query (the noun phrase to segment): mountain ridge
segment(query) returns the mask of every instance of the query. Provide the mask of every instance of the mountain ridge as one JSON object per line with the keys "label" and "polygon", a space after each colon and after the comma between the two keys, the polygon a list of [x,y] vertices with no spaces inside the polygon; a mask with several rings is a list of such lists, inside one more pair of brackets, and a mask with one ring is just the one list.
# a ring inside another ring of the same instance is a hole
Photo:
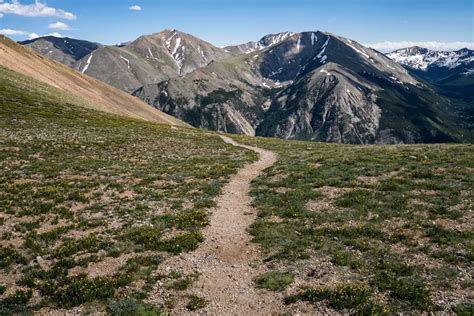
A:
{"label": "mountain ridge", "polygon": [[[122,47],[101,47],[79,61],[78,70],[96,77],[138,97],[147,103],[196,127],[246,135],[277,136],[282,138],[319,140],[331,142],[366,143],[401,143],[449,141],[464,141],[464,116],[449,101],[450,96],[431,86],[432,82],[383,54],[352,40],[327,32],[283,32],[264,36],[258,41],[218,48],[191,35],[171,29],[142,36]],[[416,52],[422,48],[412,48]]]}
{"label": "mountain ridge", "polygon": [[60,63],[49,59],[28,48],[16,43],[5,36],[0,35],[0,65],[9,69],[70,93],[87,101],[82,103],[97,110],[137,119],[173,125],[188,126],[177,119],[150,107],[141,101],[94,78],[83,75]]}

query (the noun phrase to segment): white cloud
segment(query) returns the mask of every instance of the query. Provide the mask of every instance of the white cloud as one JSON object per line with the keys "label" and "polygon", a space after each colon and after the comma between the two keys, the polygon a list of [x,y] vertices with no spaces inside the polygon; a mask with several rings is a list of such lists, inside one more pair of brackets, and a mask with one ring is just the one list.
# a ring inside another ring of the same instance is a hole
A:
{"label": "white cloud", "polygon": [[0,3],[0,14],[11,14],[23,16],[28,17],[56,17],[71,20],[77,19],[75,15],[69,12],[63,10],[50,7],[43,3],[38,0],[31,4],[21,4],[19,0],[11,0],[11,2],[5,2],[2,0]]}
{"label": "white cloud", "polygon": [[43,35],[39,35],[36,33],[32,33],[20,30],[8,29],[0,29],[0,34],[2,34],[8,36],[13,36],[26,37],[29,39],[34,39],[40,37],[48,36],[52,36],[61,38],[65,36],[57,32],[54,32],[49,34]]}
{"label": "white cloud", "polygon": [[68,25],[62,22],[58,22],[60,21],[53,23],[48,25],[48,26],[50,29],[61,30],[68,30],[70,29]]}
{"label": "white cloud", "polygon": [[434,50],[443,50],[447,51],[452,50],[458,50],[464,48],[474,49],[474,42],[464,42],[460,41],[454,42],[444,42],[428,41],[420,42],[404,41],[396,42],[387,41],[371,44],[363,44],[366,46],[385,52],[390,52],[399,49],[413,46],[417,46]]}
{"label": "white cloud", "polygon": [[34,39],[39,37],[41,36],[35,33],[31,33],[28,35],[28,39]]}
{"label": "white cloud", "polygon": [[27,32],[26,31],[10,29],[0,29],[0,34],[8,36],[25,36],[31,34]]}
{"label": "white cloud", "polygon": [[127,9],[134,11],[140,11],[142,10],[141,6],[135,5],[131,6]]}
{"label": "white cloud", "polygon": [[59,37],[57,38],[62,38],[65,36],[57,32],[52,32],[52,33],[41,35],[36,34],[38,33],[30,33],[28,36],[29,39],[34,39],[42,37],[50,36]]}

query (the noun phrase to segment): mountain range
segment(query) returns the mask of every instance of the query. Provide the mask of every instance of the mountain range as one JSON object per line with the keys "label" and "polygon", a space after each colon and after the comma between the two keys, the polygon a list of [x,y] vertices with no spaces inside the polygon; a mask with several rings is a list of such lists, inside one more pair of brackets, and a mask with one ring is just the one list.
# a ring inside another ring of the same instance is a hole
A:
{"label": "mountain range", "polygon": [[47,37],[21,43],[34,50],[135,96],[154,107],[196,127],[241,134],[359,144],[376,143],[461,142],[472,141],[473,113],[472,91],[473,77],[473,52],[466,49],[455,52],[437,52],[415,47],[401,50],[385,55],[349,39],[325,32],[282,33],[267,35],[258,41],[222,48],[216,47],[191,35],[174,30],[165,31],[144,36],[123,45],[109,46],[66,38],[60,39]]}

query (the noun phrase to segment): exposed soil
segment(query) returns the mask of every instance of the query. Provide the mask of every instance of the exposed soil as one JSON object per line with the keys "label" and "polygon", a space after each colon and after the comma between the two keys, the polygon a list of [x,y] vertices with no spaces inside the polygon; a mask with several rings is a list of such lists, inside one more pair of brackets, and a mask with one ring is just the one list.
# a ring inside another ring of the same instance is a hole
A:
{"label": "exposed soil", "polygon": [[[210,224],[204,231],[206,239],[196,251],[172,258],[162,264],[165,268],[188,272],[197,271],[200,275],[199,280],[195,283],[191,292],[208,300],[207,306],[198,312],[205,314],[220,315],[237,315],[274,314],[282,311],[283,307],[278,295],[254,288],[253,282],[254,278],[265,271],[265,265],[261,262],[259,246],[251,242],[251,237],[246,231],[256,218],[256,211],[251,205],[252,199],[249,195],[251,181],[265,169],[273,165],[276,160],[276,156],[273,152],[254,147],[246,146],[239,144],[227,137],[221,136],[225,142],[257,152],[260,156],[258,161],[243,168],[237,173],[223,189],[222,195],[217,199],[217,207],[213,209]],[[178,307],[173,311],[178,314],[189,313],[184,307]],[[154,301],[152,293],[150,300]]]}

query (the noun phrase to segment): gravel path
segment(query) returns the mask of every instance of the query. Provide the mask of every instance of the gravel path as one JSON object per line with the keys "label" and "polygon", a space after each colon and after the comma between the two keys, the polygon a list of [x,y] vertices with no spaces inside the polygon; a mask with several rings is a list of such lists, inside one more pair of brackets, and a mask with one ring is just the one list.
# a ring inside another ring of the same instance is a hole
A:
{"label": "gravel path", "polygon": [[[253,278],[266,270],[261,260],[259,247],[251,242],[251,237],[245,230],[256,220],[256,210],[251,207],[252,198],[249,196],[250,182],[265,169],[273,165],[276,160],[276,156],[273,152],[254,147],[242,145],[227,137],[221,136],[226,143],[252,150],[259,154],[259,160],[242,168],[230,180],[217,200],[217,206],[213,209],[209,226],[203,231],[206,239],[196,251],[172,258],[163,264],[173,269],[190,272],[195,271],[200,273],[199,279],[194,285],[190,292],[206,298],[209,302],[205,308],[196,312],[200,314],[219,315],[270,315],[280,312],[283,307],[280,299],[271,293],[262,290],[254,289]],[[190,313],[185,308],[179,308],[174,311],[177,315]]]}

